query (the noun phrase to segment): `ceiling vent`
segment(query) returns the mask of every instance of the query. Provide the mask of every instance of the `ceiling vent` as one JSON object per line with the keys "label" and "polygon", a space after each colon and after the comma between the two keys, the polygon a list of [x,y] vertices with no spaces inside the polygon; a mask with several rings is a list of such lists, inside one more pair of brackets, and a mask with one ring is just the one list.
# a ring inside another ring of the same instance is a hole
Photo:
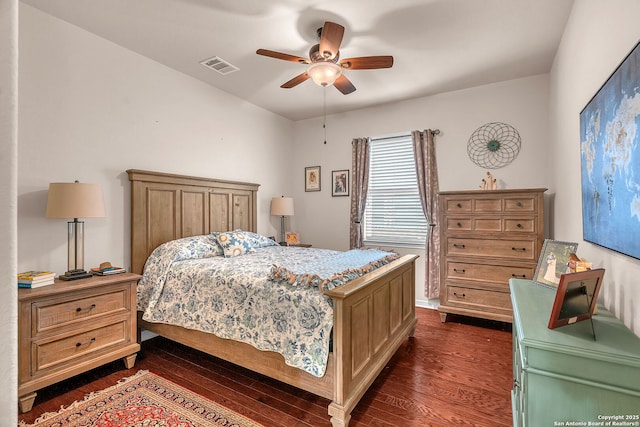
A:
{"label": "ceiling vent", "polygon": [[199,62],[206,67],[211,69],[223,75],[225,75],[233,72],[239,70],[239,68],[220,58],[215,56]]}

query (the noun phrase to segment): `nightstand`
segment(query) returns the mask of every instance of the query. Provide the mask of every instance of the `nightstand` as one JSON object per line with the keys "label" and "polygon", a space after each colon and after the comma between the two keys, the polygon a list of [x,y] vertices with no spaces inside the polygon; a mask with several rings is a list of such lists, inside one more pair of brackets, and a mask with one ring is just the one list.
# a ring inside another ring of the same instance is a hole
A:
{"label": "nightstand", "polygon": [[140,346],[137,342],[136,319],[136,285],[141,276],[129,272],[107,276],[99,276],[72,281],[62,281],[56,280],[55,284],[33,289],[18,289],[19,310],[18,315],[18,373],[19,387],[18,391],[20,410],[24,412],[31,411],[37,390],[112,361],[122,358],[127,369],[133,367]]}

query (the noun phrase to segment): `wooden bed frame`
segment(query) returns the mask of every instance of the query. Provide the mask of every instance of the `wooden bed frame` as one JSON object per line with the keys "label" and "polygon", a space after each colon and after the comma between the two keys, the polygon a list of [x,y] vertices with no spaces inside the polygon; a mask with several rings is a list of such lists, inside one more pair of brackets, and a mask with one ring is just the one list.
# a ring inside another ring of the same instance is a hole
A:
{"label": "wooden bed frame", "polygon": [[[149,331],[328,399],[332,401],[328,408],[333,427],[348,426],[352,410],[406,338],[412,336],[417,322],[415,312],[415,255],[405,255],[397,260],[326,293],[334,302],[333,350],[329,357],[326,374],[320,378],[285,364],[283,357],[277,353],[261,351],[248,344],[220,338],[214,335],[174,326],[143,321],[138,312],[138,327]],[[132,187],[131,220],[131,271],[141,274],[147,257],[161,243],[178,238],[240,228],[249,231],[256,231],[256,205],[258,185],[252,184],[137,170],[127,170]]]}

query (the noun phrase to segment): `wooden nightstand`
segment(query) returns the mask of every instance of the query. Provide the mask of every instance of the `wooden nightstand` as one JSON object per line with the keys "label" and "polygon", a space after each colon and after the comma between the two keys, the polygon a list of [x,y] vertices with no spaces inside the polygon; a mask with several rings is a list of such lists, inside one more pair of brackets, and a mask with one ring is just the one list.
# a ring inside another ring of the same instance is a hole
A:
{"label": "wooden nightstand", "polygon": [[52,285],[31,289],[18,289],[19,309],[18,315],[19,335],[18,355],[19,403],[21,412],[31,411],[37,390],[122,357],[127,369],[132,368],[140,347],[136,340],[136,285],[141,276],[130,273],[107,275],[72,281],[57,281]]}

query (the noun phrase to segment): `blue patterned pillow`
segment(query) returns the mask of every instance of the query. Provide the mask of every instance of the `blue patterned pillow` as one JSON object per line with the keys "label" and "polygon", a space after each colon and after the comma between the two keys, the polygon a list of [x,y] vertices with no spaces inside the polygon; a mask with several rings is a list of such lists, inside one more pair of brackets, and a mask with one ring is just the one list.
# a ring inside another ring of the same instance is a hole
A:
{"label": "blue patterned pillow", "polygon": [[251,246],[255,248],[259,248],[271,246],[280,246],[274,240],[256,233],[248,231],[236,230],[237,231],[242,231],[250,242]]}
{"label": "blue patterned pillow", "polygon": [[223,250],[225,257],[228,258],[255,252],[255,251],[245,233],[241,231],[230,231],[228,232],[222,232],[217,235],[217,240]]}
{"label": "blue patterned pillow", "polygon": [[199,236],[194,236],[182,238],[164,243],[161,250],[165,253],[171,253],[174,255],[168,255],[172,261],[178,261],[190,259],[198,259],[210,257],[222,256],[223,252],[222,249],[216,240],[207,235],[197,235]]}

